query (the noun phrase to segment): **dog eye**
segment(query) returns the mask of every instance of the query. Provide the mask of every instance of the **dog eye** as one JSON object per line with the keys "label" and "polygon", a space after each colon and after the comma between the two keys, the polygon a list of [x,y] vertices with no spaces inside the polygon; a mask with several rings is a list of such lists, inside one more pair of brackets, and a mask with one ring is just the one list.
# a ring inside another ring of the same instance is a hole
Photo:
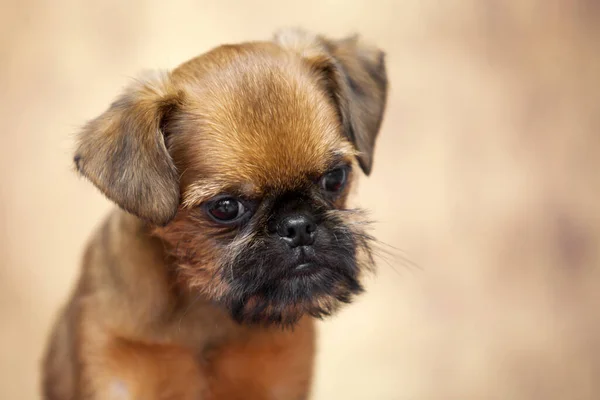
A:
{"label": "dog eye", "polygon": [[321,179],[321,187],[326,191],[332,193],[336,193],[341,191],[345,187],[347,179],[347,167],[341,167],[333,170],[325,174]]}
{"label": "dog eye", "polygon": [[240,201],[230,197],[216,199],[208,203],[206,208],[209,215],[216,221],[222,223],[229,223],[237,221],[246,214],[246,209]]}

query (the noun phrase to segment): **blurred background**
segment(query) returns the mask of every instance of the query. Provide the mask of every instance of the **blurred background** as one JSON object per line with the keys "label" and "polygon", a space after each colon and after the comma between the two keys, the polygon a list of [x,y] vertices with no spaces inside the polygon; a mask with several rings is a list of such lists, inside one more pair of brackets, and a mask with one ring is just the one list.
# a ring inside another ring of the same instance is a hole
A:
{"label": "blurred background", "polygon": [[391,91],[372,176],[362,181],[354,202],[373,211],[377,238],[391,246],[381,258],[377,275],[369,280],[367,293],[337,316],[320,324],[320,340],[313,399],[428,399],[600,399],[600,79],[600,3],[593,0],[556,1],[424,0],[188,1],[149,1],[4,0],[0,1],[0,265],[0,399],[38,399],[38,365],[50,325],[74,283],[85,241],[111,206],[90,184],[78,178],[71,169],[72,136],[85,121],[101,113],[125,84],[144,69],[170,68],[221,43],[270,38],[275,29],[296,25],[337,38],[355,32],[386,51]]}

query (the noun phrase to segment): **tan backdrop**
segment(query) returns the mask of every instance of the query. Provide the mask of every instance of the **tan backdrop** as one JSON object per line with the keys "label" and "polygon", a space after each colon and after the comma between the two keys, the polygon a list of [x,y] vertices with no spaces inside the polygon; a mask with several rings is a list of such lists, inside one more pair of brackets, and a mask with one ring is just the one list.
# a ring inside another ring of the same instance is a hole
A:
{"label": "tan backdrop", "polygon": [[387,51],[392,90],[372,177],[363,181],[355,202],[372,209],[379,239],[391,246],[381,258],[378,275],[370,280],[367,294],[336,317],[322,324],[314,399],[600,399],[600,264],[600,25],[598,4],[594,0],[538,1],[455,0],[351,1],[149,1],[5,0],[0,3],[0,305],[0,399],[37,399],[39,359],[50,323],[74,282],[84,242],[110,206],[91,185],[77,178],[70,168],[71,136],[84,121],[100,113],[129,79],[145,68],[168,68],[223,42],[269,38],[274,29],[293,25],[336,36],[358,32]]}

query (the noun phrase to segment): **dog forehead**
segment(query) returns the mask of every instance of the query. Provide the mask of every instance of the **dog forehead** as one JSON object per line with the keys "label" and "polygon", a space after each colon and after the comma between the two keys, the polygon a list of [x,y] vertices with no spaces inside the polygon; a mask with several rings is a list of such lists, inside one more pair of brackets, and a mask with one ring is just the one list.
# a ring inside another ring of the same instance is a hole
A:
{"label": "dog forehead", "polygon": [[229,55],[205,61],[210,66],[202,65],[202,76],[185,87],[187,100],[188,132],[187,143],[190,163],[214,177],[224,181],[250,185],[259,190],[267,187],[296,185],[307,176],[322,173],[335,158],[351,158],[354,148],[343,138],[338,114],[333,103],[321,87],[317,77],[301,61],[299,57],[270,46],[254,46],[223,50]]}

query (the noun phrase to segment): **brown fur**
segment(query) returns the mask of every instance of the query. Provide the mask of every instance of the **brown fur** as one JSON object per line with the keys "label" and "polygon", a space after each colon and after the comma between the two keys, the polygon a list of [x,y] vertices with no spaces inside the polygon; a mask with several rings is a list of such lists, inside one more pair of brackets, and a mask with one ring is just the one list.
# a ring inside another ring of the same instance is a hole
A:
{"label": "brown fur", "polygon": [[[382,53],[351,39],[333,41],[298,31],[278,35],[274,41],[222,46],[182,65],[170,73],[132,85],[104,114],[87,124],[80,136],[75,159],[77,169],[126,212],[116,210],[94,236],[86,252],[80,282],[53,333],[44,366],[44,390],[46,399],[306,399],[309,393],[314,349],[314,328],[312,318],[303,315],[310,305],[290,304],[283,312],[300,319],[292,330],[235,323],[225,309],[215,305],[233,289],[220,270],[251,237],[211,223],[200,205],[220,193],[235,193],[257,200],[271,193],[308,186],[339,162],[351,163],[355,155],[366,174],[371,170],[373,148],[385,104],[386,79]],[[310,300],[335,310],[334,298],[342,296],[345,286],[337,285],[327,294]],[[334,202],[336,208],[344,209],[347,191]],[[249,298],[245,307],[255,307],[260,298]]]}

